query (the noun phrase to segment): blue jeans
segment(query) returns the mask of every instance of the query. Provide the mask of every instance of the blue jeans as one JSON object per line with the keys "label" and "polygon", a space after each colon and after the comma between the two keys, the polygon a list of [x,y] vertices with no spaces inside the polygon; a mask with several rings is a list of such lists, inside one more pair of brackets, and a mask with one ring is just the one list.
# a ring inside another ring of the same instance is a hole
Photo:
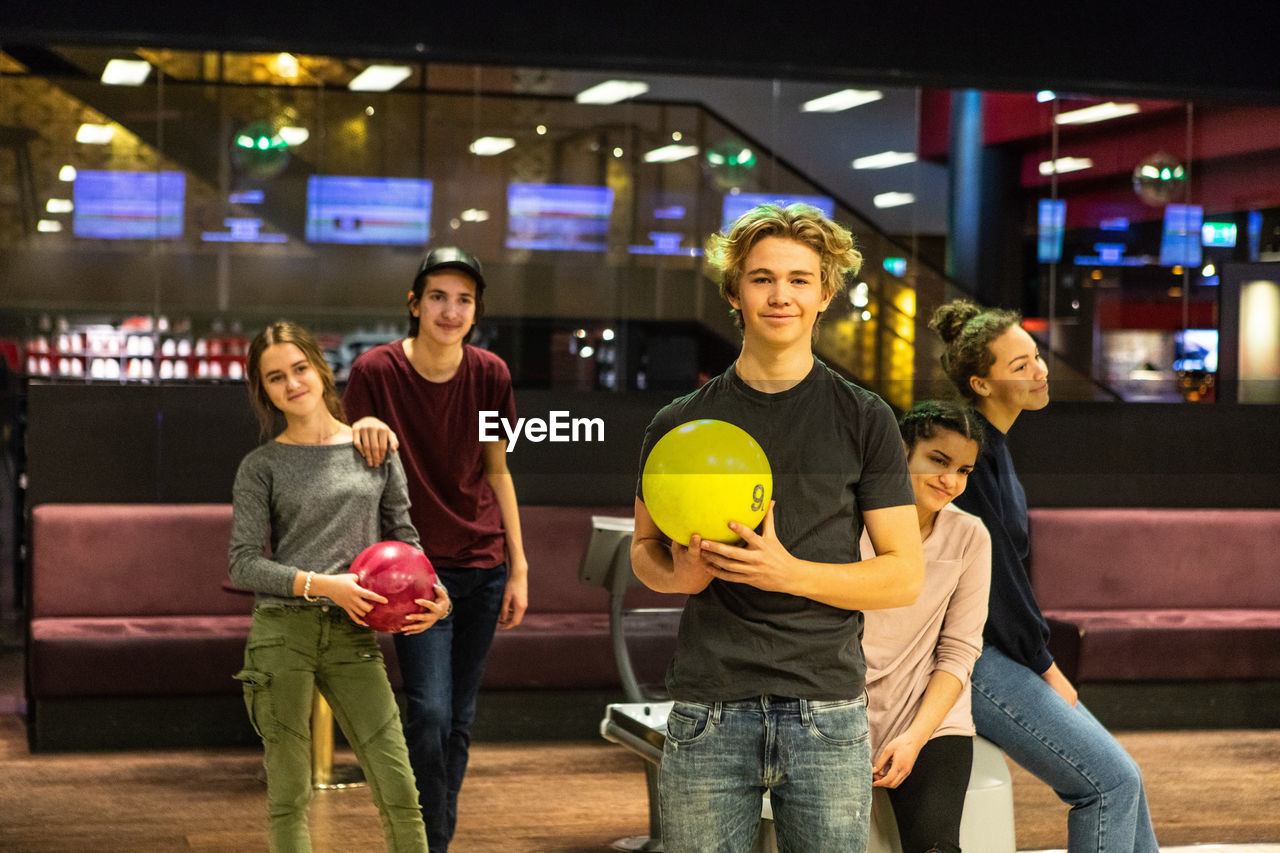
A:
{"label": "blue jeans", "polygon": [[457,801],[468,762],[471,726],[475,716],[478,695],[505,588],[507,573],[505,563],[491,569],[436,567],[437,572],[453,603],[452,614],[421,634],[393,636],[407,699],[404,732],[416,781],[431,853],[446,853],[456,825]]}
{"label": "blue jeans", "polygon": [[972,708],[977,732],[1004,750],[1014,761],[1050,786],[1070,808],[1068,819],[1068,851],[1072,853],[1159,853],[1138,765],[1081,703],[1070,707],[1039,675],[987,644],[972,673]]}
{"label": "blue jeans", "polygon": [[865,700],[813,701],[765,695],[751,699],[710,704],[676,702],[670,714],[659,778],[664,848],[669,853],[702,853],[750,850],[759,828],[763,794],[769,790],[779,851],[859,853],[867,848],[872,787],[869,735]]}

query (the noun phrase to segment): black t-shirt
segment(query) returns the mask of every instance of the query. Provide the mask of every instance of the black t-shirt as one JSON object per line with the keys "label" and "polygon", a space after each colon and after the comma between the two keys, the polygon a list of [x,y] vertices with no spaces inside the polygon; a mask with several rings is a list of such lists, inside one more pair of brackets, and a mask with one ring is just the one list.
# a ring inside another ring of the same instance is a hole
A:
{"label": "black t-shirt", "polygon": [[[733,366],[695,392],[670,403],[656,415],[646,431],[641,459],[641,471],[652,447],[669,430],[688,421],[709,418],[727,421],[747,431],[762,447],[772,468],[775,530],[782,544],[797,558],[824,563],[858,562],[863,511],[914,504],[901,438],[891,409],[876,395],[847,381],[816,359],[811,371],[799,384],[777,393],[764,393],[743,383]],[[765,591],[747,585],[713,580],[705,590],[689,598],[681,619],[676,653],[666,679],[672,698],[704,702],[725,701],[766,694],[818,700],[855,698],[864,690],[865,664],[861,648],[862,614],[790,594]]]}

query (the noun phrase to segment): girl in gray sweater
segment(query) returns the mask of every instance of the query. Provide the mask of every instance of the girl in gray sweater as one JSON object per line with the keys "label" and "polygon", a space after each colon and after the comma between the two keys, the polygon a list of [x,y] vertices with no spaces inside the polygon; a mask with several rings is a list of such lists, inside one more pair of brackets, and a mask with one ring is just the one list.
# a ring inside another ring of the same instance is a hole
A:
{"label": "girl in gray sweater", "polygon": [[[361,550],[378,541],[395,539],[420,548],[417,532],[409,520],[405,476],[398,458],[391,454],[381,466],[369,467],[353,446],[330,369],[312,336],[296,324],[278,321],[259,334],[250,347],[247,370],[250,398],[266,435],[281,414],[286,428],[243,459],[233,487],[233,528],[229,554],[232,582],[255,593],[255,608],[240,679],[251,722],[263,741],[268,790],[269,836],[272,851],[310,851],[306,810],[311,796],[310,719],[313,689],[318,688],[327,700],[363,768],[381,817],[388,851],[427,851],[424,828],[397,708],[374,631],[365,625],[364,616],[386,598],[360,586],[348,567]],[[447,614],[451,606],[445,589],[437,584],[435,600],[418,599],[422,612],[407,616],[402,632],[421,633]]]}

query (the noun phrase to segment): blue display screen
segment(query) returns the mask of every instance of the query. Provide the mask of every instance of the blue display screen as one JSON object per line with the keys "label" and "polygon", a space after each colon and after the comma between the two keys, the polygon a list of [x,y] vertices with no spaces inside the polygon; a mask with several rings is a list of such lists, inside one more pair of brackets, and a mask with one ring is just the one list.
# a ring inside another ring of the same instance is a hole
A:
{"label": "blue display screen", "polygon": [[613,203],[613,189],[601,186],[513,183],[508,186],[508,224],[505,245],[512,249],[576,251],[604,251],[608,245],[608,232]]}
{"label": "blue display screen", "polygon": [[1038,205],[1038,262],[1043,263],[1056,263],[1061,261],[1065,228],[1066,202],[1060,199],[1040,199]]}
{"label": "blue display screen", "polygon": [[433,182],[426,179],[322,175],[308,177],[306,239],[310,242],[355,244],[423,245],[429,240]]}
{"label": "blue display screen", "polygon": [[783,207],[798,203],[810,205],[817,208],[829,218],[834,217],[834,201],[831,197],[811,195],[780,195],[764,193],[728,193],[724,198],[722,213],[722,230],[727,231],[738,218],[749,210],[763,204],[776,204]]}
{"label": "blue display screen", "polygon": [[1199,266],[1202,258],[1201,240],[1203,209],[1199,205],[1167,204],[1165,210],[1160,255],[1160,266]]}
{"label": "blue display screen", "polygon": [[172,239],[183,235],[185,190],[185,175],[180,172],[150,172],[95,170],[79,170],[73,186],[73,232],[77,237],[107,239]]}
{"label": "blue display screen", "polygon": [[1197,371],[1216,372],[1218,367],[1218,329],[1188,329],[1178,331],[1175,335],[1175,360],[1172,368],[1181,371]]}

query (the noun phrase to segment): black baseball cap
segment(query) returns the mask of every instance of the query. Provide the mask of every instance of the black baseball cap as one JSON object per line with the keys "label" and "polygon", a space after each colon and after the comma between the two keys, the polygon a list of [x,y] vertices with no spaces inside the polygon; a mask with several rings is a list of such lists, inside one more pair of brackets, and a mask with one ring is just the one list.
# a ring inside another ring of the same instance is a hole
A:
{"label": "black baseball cap", "polygon": [[444,269],[457,269],[469,275],[475,280],[477,287],[476,298],[481,296],[485,287],[485,283],[480,263],[474,255],[458,247],[447,246],[430,249],[423,259],[414,282],[414,290],[419,291],[427,274]]}

